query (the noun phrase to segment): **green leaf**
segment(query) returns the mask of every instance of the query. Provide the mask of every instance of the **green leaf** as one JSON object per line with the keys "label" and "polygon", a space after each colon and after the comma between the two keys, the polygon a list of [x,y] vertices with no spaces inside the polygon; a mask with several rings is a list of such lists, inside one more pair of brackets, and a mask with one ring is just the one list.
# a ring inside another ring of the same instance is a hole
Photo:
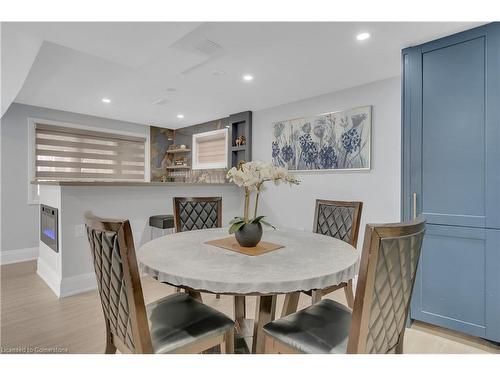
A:
{"label": "green leaf", "polygon": [[271,224],[263,220],[260,220],[260,223],[271,227],[276,230],[276,228]]}
{"label": "green leaf", "polygon": [[244,221],[244,218],[242,217],[236,217],[230,221],[229,224],[233,224],[239,222]]}
{"label": "green leaf", "polygon": [[255,218],[250,221],[250,223],[257,223],[261,221],[265,216],[259,216]]}
{"label": "green leaf", "polygon": [[242,222],[238,222],[231,225],[229,229],[229,234],[232,234],[238,231],[245,223],[244,221],[240,221]]}

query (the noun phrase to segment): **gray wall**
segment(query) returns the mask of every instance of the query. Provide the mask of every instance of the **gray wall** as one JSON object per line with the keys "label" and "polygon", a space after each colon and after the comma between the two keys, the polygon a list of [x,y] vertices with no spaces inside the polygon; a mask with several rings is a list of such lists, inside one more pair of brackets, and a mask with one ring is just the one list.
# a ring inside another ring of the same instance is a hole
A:
{"label": "gray wall", "polygon": [[1,251],[38,247],[38,205],[28,205],[28,118],[31,117],[77,124],[107,129],[133,132],[148,135],[150,129],[143,125],[90,116],[14,103],[10,107],[1,119],[1,182],[2,186],[1,193]]}
{"label": "gray wall", "polygon": [[346,200],[358,200],[364,202],[358,246],[360,248],[363,241],[364,225],[368,222],[375,223],[399,221],[400,212],[401,148],[401,114],[400,76],[333,93],[291,103],[253,113],[253,160],[271,161],[272,122],[347,109],[364,105],[373,105],[372,126],[371,171],[336,171],[298,172],[298,178],[303,182],[298,186],[274,186],[270,183],[268,188],[261,196],[261,214],[266,215],[271,223],[281,226],[307,230],[312,230],[315,199]]}

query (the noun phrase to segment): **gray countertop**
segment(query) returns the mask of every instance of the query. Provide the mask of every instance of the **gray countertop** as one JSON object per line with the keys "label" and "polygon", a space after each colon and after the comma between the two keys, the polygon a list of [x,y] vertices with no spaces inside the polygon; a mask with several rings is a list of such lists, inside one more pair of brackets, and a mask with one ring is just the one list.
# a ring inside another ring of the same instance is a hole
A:
{"label": "gray countertop", "polygon": [[42,180],[38,181],[31,181],[31,184],[49,185],[62,186],[234,186],[233,184],[227,183],[199,183],[177,182],[157,182],[135,181],[68,181],[46,180]]}

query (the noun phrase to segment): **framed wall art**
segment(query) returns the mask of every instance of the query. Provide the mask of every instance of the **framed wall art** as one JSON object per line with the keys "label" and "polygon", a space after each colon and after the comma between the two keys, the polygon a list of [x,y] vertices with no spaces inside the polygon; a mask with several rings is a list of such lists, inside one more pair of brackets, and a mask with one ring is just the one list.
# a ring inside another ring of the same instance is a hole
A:
{"label": "framed wall art", "polygon": [[275,165],[298,171],[331,170],[370,170],[372,106],[364,106],[346,110],[297,119],[273,122],[272,149],[272,160]]}

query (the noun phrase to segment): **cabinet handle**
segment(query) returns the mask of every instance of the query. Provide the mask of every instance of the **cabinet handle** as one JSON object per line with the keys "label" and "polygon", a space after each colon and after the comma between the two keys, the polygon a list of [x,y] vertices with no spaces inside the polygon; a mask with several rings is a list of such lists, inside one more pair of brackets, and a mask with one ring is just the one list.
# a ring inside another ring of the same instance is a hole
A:
{"label": "cabinet handle", "polygon": [[414,221],[417,217],[417,193],[415,192],[413,192],[412,197],[412,218]]}

